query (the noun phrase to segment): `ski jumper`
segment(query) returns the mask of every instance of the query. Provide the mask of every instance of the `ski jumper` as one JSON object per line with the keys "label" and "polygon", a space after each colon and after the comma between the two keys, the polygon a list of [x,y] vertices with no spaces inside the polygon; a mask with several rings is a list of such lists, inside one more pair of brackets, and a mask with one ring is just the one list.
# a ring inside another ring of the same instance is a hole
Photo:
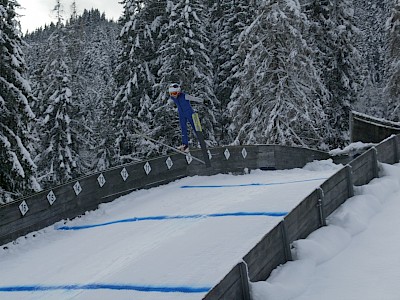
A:
{"label": "ski jumper", "polygon": [[184,93],[180,93],[177,97],[170,96],[170,97],[174,102],[176,105],[178,109],[179,119],[182,135],[182,144],[187,145],[188,145],[188,136],[187,123],[189,122],[193,129],[195,133],[196,131],[195,126],[192,117],[194,111],[190,104],[189,99],[194,98]]}

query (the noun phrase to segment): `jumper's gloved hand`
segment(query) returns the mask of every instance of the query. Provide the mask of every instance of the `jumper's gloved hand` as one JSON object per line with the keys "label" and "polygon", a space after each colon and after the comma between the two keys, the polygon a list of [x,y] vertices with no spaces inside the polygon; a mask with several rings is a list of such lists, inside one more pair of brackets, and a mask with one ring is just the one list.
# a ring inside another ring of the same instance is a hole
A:
{"label": "jumper's gloved hand", "polygon": [[173,100],[169,98],[167,101],[167,103],[169,106],[173,106],[174,105],[174,101]]}

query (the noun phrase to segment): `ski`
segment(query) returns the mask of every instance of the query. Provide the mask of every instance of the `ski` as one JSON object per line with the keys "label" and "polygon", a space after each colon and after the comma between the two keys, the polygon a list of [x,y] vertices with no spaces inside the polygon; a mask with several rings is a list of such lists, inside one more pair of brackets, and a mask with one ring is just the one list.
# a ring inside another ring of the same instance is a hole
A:
{"label": "ski", "polygon": [[137,130],[134,130],[136,134],[148,140],[161,145],[170,149],[177,153],[187,156],[190,155],[190,157],[194,160],[199,162],[203,164],[207,164],[204,161],[191,155],[190,152],[185,152],[180,150],[176,148],[161,142],[150,137],[142,133]]}
{"label": "ski", "polygon": [[208,153],[207,147],[205,142],[201,124],[200,121],[198,113],[194,113],[192,116],[193,121],[194,123],[197,136],[197,137],[199,141],[203,156],[205,163],[205,164],[207,167],[211,167],[211,163],[209,158]]}

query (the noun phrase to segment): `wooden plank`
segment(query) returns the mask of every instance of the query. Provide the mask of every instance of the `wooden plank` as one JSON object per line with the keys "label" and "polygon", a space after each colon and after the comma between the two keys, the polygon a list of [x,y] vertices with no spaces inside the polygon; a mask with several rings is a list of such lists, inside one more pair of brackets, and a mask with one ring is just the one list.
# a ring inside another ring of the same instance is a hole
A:
{"label": "wooden plank", "polygon": [[366,168],[360,168],[354,172],[353,173],[353,183],[355,186],[359,186],[367,184],[374,178],[375,178],[374,173],[374,171],[366,166],[364,167]]}
{"label": "wooden plank", "polygon": [[288,242],[291,243],[296,240],[306,238],[309,234],[317,229],[321,226],[320,211],[319,206],[319,200],[320,198],[319,193],[316,189],[300,203],[284,218],[286,226]]}
{"label": "wooden plank", "polygon": [[396,141],[394,137],[390,139],[385,141],[381,143],[375,147],[377,151],[377,158],[379,162],[393,164],[396,162],[396,150],[395,145]]}
{"label": "wooden plank", "polygon": [[395,163],[399,162],[400,160],[400,135],[396,135],[394,138],[395,142],[394,140],[395,152]]}
{"label": "wooden plank", "polygon": [[376,151],[372,148],[370,148],[370,149],[363,153],[359,156],[353,159],[349,164],[352,168],[353,172],[359,168],[360,168],[367,164],[368,165],[372,165],[371,161],[372,162],[374,157],[374,153],[372,152]]}
{"label": "wooden plank", "polygon": [[350,178],[348,178],[348,171],[349,173],[348,167],[340,170],[327,180],[321,184],[320,188],[322,189],[324,195],[323,204],[323,213],[325,217],[329,216],[330,214],[342,204],[350,197],[352,196],[352,188]]}
{"label": "wooden plank", "polygon": [[380,121],[373,118],[369,118],[357,116],[353,116],[353,129],[351,133],[352,135],[352,141],[355,142],[359,141],[367,143],[379,143],[384,139],[394,134],[400,134],[400,129],[393,127],[393,122],[385,122],[382,120]]}
{"label": "wooden plank", "polygon": [[68,218],[73,218],[78,216],[77,206],[70,206],[66,205],[56,210],[47,210],[40,214],[32,214],[28,216],[20,218],[11,223],[0,227],[0,245],[8,242],[28,233],[38,230],[51,225],[58,221]]}
{"label": "wooden plank", "polygon": [[377,167],[374,153],[375,149],[371,148],[371,149],[367,151],[349,163],[352,168],[353,180],[353,184],[357,186],[366,184],[375,177],[375,168]]}
{"label": "wooden plank", "polygon": [[[249,146],[234,146],[215,148],[210,149],[212,156],[211,161],[213,172],[213,174],[222,173],[228,173],[243,174],[245,169],[249,169],[250,170],[258,168],[257,159],[258,161],[258,150],[257,146]],[[246,149],[245,155],[244,157],[242,153],[243,149]],[[226,149],[229,151],[225,154]]]}
{"label": "wooden plank", "polygon": [[[42,213],[47,210],[52,208],[51,207],[47,199],[47,195],[49,191],[47,191],[36,194],[29,198],[25,198],[5,206],[1,207],[0,212],[0,228],[6,224],[13,222],[22,218],[25,218]],[[73,192],[69,190],[71,189],[70,184],[60,186],[56,187],[53,191],[57,199],[53,206],[61,205],[74,200],[72,196]],[[22,201],[22,200],[26,202],[29,209],[26,215],[23,217],[20,212],[18,207]]]}
{"label": "wooden plank", "polygon": [[276,145],[275,154],[275,161],[277,169],[286,169],[299,168],[304,167],[304,165],[315,160],[322,160],[330,158],[329,154],[325,152],[313,150],[305,148],[293,147],[286,146]]}
{"label": "wooden plank", "polygon": [[[56,186],[52,189],[48,189],[30,196],[19,199],[17,201],[5,205],[0,207],[0,215],[3,209],[3,208],[11,205],[12,206],[16,205],[17,207],[22,201],[26,201],[28,203],[29,209],[28,213],[30,214],[38,212],[47,209],[50,205],[47,199],[47,196],[50,191],[53,191],[57,198],[57,201],[69,201],[70,195],[72,192],[69,187],[69,183],[64,184]],[[3,224],[4,219],[0,217],[0,224]]]}
{"label": "wooden plank", "polygon": [[332,190],[336,188],[336,186],[342,182],[346,182],[347,185],[347,172],[345,168],[342,168],[329,178],[320,185],[322,186],[320,186],[323,190],[325,194],[327,194]]}
{"label": "wooden plank", "polygon": [[264,236],[260,242],[242,258],[247,264],[250,281],[256,281],[265,280],[270,274],[277,266],[286,262],[284,246],[284,242],[282,240],[282,233],[281,229],[280,224],[278,224]]}
{"label": "wooden plank", "polygon": [[[170,156],[166,156],[159,158],[136,164],[137,165],[125,167],[129,174],[129,176],[126,182],[124,182],[120,173],[123,169],[118,170],[118,174],[114,174],[111,178],[118,178],[117,182],[113,182],[110,186],[115,188],[108,190],[106,194],[99,199],[98,198],[98,203],[109,202],[119,197],[138,189],[155,187],[175,180],[187,176],[187,173],[189,165],[183,155],[172,155]],[[148,161],[151,168],[150,174],[146,174],[144,167]],[[173,164],[169,170],[166,162],[169,157]],[[196,162],[193,160],[192,164]]]}
{"label": "wooden plank", "polygon": [[19,204],[20,206],[21,201],[10,203],[1,207],[0,212],[0,229],[7,224],[8,224],[22,217],[21,213],[19,209]]}
{"label": "wooden plank", "polygon": [[257,168],[264,170],[275,170],[277,169],[275,157],[276,153],[276,149],[277,149],[275,145],[259,145],[257,148],[256,152],[258,156],[257,157]]}
{"label": "wooden plank", "polygon": [[243,291],[242,290],[241,279],[240,264],[237,264],[220,282],[209,291],[203,299],[206,300],[240,300],[244,299]]}
{"label": "wooden plank", "polygon": [[323,208],[325,217],[327,217],[341,205],[349,198],[348,190],[348,186],[344,183],[346,182],[340,182],[342,183],[338,184],[337,189],[332,190],[328,193],[325,194]]}
{"label": "wooden plank", "polygon": [[[225,173],[230,172],[239,172],[243,174],[245,169],[252,170],[260,168],[257,163],[259,155],[259,150],[257,146],[250,146],[246,146],[224,147],[223,156],[222,160],[224,161],[224,166],[226,169]],[[227,149],[229,152],[229,157],[227,160],[225,153]]]}

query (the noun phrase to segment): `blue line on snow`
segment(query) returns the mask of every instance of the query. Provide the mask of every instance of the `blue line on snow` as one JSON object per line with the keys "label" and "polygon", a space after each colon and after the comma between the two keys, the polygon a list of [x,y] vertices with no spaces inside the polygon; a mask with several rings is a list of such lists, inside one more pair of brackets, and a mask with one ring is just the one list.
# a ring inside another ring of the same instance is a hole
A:
{"label": "blue line on snow", "polygon": [[10,286],[0,287],[0,292],[38,292],[60,290],[100,290],[104,289],[109,290],[125,290],[145,292],[177,293],[204,293],[209,291],[212,287],[204,287],[168,286],[141,286],[137,285],[115,284],[89,284],[85,285],[64,285],[46,286],[38,285],[16,286]]}
{"label": "blue line on snow", "polygon": [[158,221],[163,220],[186,219],[208,218],[227,217],[259,216],[280,217],[287,215],[287,212],[233,212],[231,213],[219,213],[209,214],[201,215],[203,214],[188,215],[166,216],[154,216],[133,218],[113,221],[103,223],[75,226],[68,226],[56,227],[57,230],[81,230],[112,225],[122,223],[129,223],[143,221]]}
{"label": "blue line on snow", "polygon": [[315,178],[313,179],[302,180],[294,181],[283,182],[269,183],[259,183],[239,184],[218,185],[186,185],[179,187],[183,189],[196,188],[223,188],[242,187],[263,186],[282,185],[286,184],[299,183],[314,181],[325,180],[328,178]]}

